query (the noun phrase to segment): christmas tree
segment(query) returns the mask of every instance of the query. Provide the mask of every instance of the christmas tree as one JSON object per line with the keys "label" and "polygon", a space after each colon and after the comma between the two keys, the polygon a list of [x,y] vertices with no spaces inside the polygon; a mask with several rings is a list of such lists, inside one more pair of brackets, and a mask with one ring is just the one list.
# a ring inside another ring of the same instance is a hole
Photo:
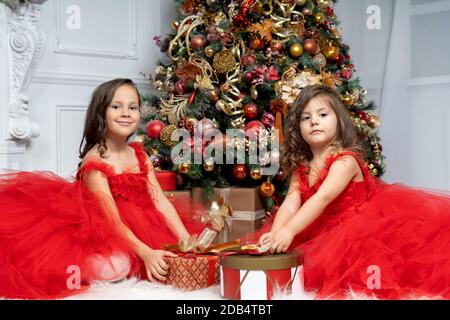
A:
{"label": "christmas tree", "polygon": [[[178,1],[178,15],[172,23],[173,31],[166,39],[155,38],[162,51],[167,54],[167,61],[161,62],[151,80],[155,88],[161,92],[161,97],[149,97],[142,112],[145,123],[142,134],[155,167],[177,171],[179,188],[203,187],[207,194],[214,187],[223,187],[234,185],[260,186],[269,212],[281,203],[287,189],[287,182],[281,168],[275,172],[263,169],[279,162],[280,146],[283,142],[283,120],[290,106],[304,86],[320,83],[330,86],[338,92],[347,108],[368,151],[368,165],[373,175],[380,176],[384,171],[382,149],[376,130],[380,125],[379,119],[369,111],[375,108],[374,103],[365,101],[366,90],[361,87],[359,80],[353,78],[354,66],[349,55],[349,47],[343,43],[339,28],[339,22],[333,10],[335,1],[329,0],[184,0]],[[234,161],[221,161],[217,154],[206,152],[218,147],[235,149]],[[226,134],[229,129],[246,131],[247,138],[237,138]],[[180,143],[171,140],[172,134],[178,129],[184,129],[185,134]],[[210,139],[206,137],[211,130],[220,130],[224,136]],[[252,156],[255,150],[259,150],[256,159]],[[187,158],[186,150],[191,151]]]}

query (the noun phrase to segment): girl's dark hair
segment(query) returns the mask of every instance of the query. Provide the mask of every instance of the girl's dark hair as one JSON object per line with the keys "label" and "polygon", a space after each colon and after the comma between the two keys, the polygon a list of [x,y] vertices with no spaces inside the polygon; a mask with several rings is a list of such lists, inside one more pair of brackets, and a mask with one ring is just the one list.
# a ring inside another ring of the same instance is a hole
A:
{"label": "girl's dark hair", "polygon": [[91,99],[86,115],[83,135],[79,149],[79,155],[80,159],[84,159],[89,150],[98,144],[98,150],[102,158],[103,158],[107,149],[105,141],[105,135],[107,130],[106,121],[106,110],[111,103],[115,93],[118,88],[124,85],[129,85],[135,89],[139,99],[139,105],[141,102],[141,97],[134,82],[129,79],[116,79],[103,83],[96,88],[93,93]]}
{"label": "girl's dark hair", "polygon": [[332,145],[336,152],[344,149],[354,152],[363,158],[365,154],[364,150],[358,137],[357,131],[353,123],[347,110],[336,91],[329,87],[324,85],[312,85],[304,88],[290,108],[288,114],[284,127],[284,132],[286,139],[283,148],[282,167],[287,175],[291,175],[298,167],[301,164],[312,160],[313,155],[309,146],[301,135],[300,126],[301,118],[304,110],[310,101],[316,97],[320,97],[327,101],[329,107],[333,109],[337,117],[337,133]]}

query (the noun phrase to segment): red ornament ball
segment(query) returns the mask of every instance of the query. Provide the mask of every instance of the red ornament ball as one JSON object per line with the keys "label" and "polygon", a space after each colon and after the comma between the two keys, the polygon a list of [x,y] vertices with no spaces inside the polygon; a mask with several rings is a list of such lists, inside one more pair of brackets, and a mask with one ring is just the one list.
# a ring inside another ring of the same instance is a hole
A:
{"label": "red ornament ball", "polygon": [[336,62],[339,66],[343,65],[345,61],[345,59],[344,55],[340,54],[337,59]]}
{"label": "red ornament ball", "polygon": [[307,39],[303,41],[303,46],[304,50],[310,54],[310,55],[314,55],[316,54],[318,50],[318,46],[316,42],[312,39]]}
{"label": "red ornament ball", "polygon": [[285,49],[284,44],[282,42],[276,41],[272,41],[270,45],[270,48],[274,51],[280,53],[278,54],[283,54]]}
{"label": "red ornament ball", "polygon": [[282,168],[280,168],[275,177],[276,179],[279,183],[283,183],[285,181],[286,177],[284,172]]}
{"label": "red ornament ball", "polygon": [[249,138],[253,138],[257,136],[260,130],[265,130],[265,127],[263,123],[257,120],[255,120],[248,123],[245,128],[246,134]]}
{"label": "red ornament ball", "polygon": [[162,121],[158,120],[153,120],[149,122],[146,128],[146,132],[148,137],[152,139],[159,139],[161,131],[164,129],[165,125]]}
{"label": "red ornament ball", "polygon": [[368,122],[368,115],[363,111],[358,111],[357,113],[359,118],[364,121],[367,122]]}
{"label": "red ornament ball", "polygon": [[252,81],[253,81],[255,77],[254,73],[250,71],[245,71],[247,72],[244,72],[243,76],[244,80],[248,83],[252,83]]}
{"label": "red ornament ball", "polygon": [[244,106],[244,110],[245,116],[249,119],[253,119],[257,118],[258,114],[258,108],[256,104],[252,102],[250,102]]}
{"label": "red ornament ball", "polygon": [[190,43],[192,48],[195,50],[197,50],[203,48],[206,44],[207,40],[206,39],[203,35],[197,35],[192,38]]}
{"label": "red ornament ball", "polygon": [[242,164],[238,164],[233,167],[233,175],[234,179],[238,181],[242,181],[246,179],[248,175],[248,169],[246,165]]}
{"label": "red ornament ball", "polygon": [[250,47],[255,50],[260,50],[265,47],[264,46],[265,44],[263,40],[259,38],[253,38],[250,42]]}
{"label": "red ornament ball", "polygon": [[243,67],[247,67],[255,65],[256,61],[256,58],[252,55],[246,55],[242,57],[241,62],[241,63]]}

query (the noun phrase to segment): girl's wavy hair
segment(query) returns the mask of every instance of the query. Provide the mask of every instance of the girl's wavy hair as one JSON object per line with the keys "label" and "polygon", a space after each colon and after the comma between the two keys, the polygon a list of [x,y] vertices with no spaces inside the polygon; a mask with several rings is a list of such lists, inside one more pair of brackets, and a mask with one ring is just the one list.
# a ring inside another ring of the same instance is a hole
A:
{"label": "girl's wavy hair", "polygon": [[115,93],[118,88],[124,85],[132,86],[135,89],[139,99],[139,104],[141,104],[141,97],[134,82],[129,79],[115,79],[99,85],[94,91],[86,114],[83,134],[79,149],[79,158],[84,159],[89,150],[98,145],[97,149],[100,153],[100,157],[104,158],[107,148],[105,140],[105,136],[107,131],[106,118],[106,110],[111,103]]}
{"label": "girl's wavy hair", "polygon": [[329,87],[324,85],[312,85],[304,88],[295,100],[294,104],[290,107],[287,118],[284,125],[284,132],[286,139],[282,151],[282,168],[289,177],[300,165],[310,161],[313,157],[311,149],[301,135],[300,126],[301,118],[305,108],[312,99],[319,97],[323,98],[327,103],[329,107],[333,109],[337,117],[337,133],[332,145],[334,152],[345,150],[353,151],[361,157],[365,158],[365,152],[359,139],[357,131],[353,123],[347,110],[336,91]]}

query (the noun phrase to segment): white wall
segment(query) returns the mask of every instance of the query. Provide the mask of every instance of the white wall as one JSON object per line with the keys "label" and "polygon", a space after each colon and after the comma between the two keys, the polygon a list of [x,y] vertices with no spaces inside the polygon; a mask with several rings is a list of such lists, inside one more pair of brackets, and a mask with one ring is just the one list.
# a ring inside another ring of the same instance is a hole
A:
{"label": "white wall", "polygon": [[[450,190],[450,63],[448,58],[450,54],[450,0],[427,0],[339,0],[336,11],[342,22],[344,40],[350,45],[351,53],[363,85],[369,90],[369,97],[376,101],[382,118],[382,126],[379,133],[382,140],[387,169],[384,179],[389,182],[400,182],[413,186]],[[365,27],[368,16],[366,12],[367,7],[373,4],[380,6],[382,27],[380,30],[369,30]]]}
{"label": "white wall", "polygon": [[[141,76],[139,72],[153,73],[156,61],[162,56],[153,41],[153,37],[165,33],[169,30],[173,7],[172,1],[156,0],[123,0],[119,1],[101,0],[90,1],[86,0],[49,0],[43,7],[39,26],[47,36],[47,42],[45,52],[29,90],[29,95],[32,100],[30,118],[41,126],[41,135],[27,147],[27,166],[26,170],[49,170],[65,176],[73,173],[78,162],[78,148],[81,138],[85,112],[92,91],[99,83],[118,77],[127,77],[136,81],[143,93],[148,93],[150,89],[148,81]],[[67,23],[71,21],[74,12],[72,6],[80,9],[80,29],[69,29]]]}
{"label": "white wall", "polygon": [[[344,43],[350,45],[350,54],[356,69],[355,77],[359,77],[362,86],[368,90],[367,100],[372,100],[380,107],[385,73],[385,69],[390,37],[392,29],[392,20],[395,0],[339,0],[335,8],[335,12],[338,18],[341,22],[341,30]],[[367,12],[369,6],[377,6],[380,10],[380,29],[367,28],[367,21],[373,11]]]}

